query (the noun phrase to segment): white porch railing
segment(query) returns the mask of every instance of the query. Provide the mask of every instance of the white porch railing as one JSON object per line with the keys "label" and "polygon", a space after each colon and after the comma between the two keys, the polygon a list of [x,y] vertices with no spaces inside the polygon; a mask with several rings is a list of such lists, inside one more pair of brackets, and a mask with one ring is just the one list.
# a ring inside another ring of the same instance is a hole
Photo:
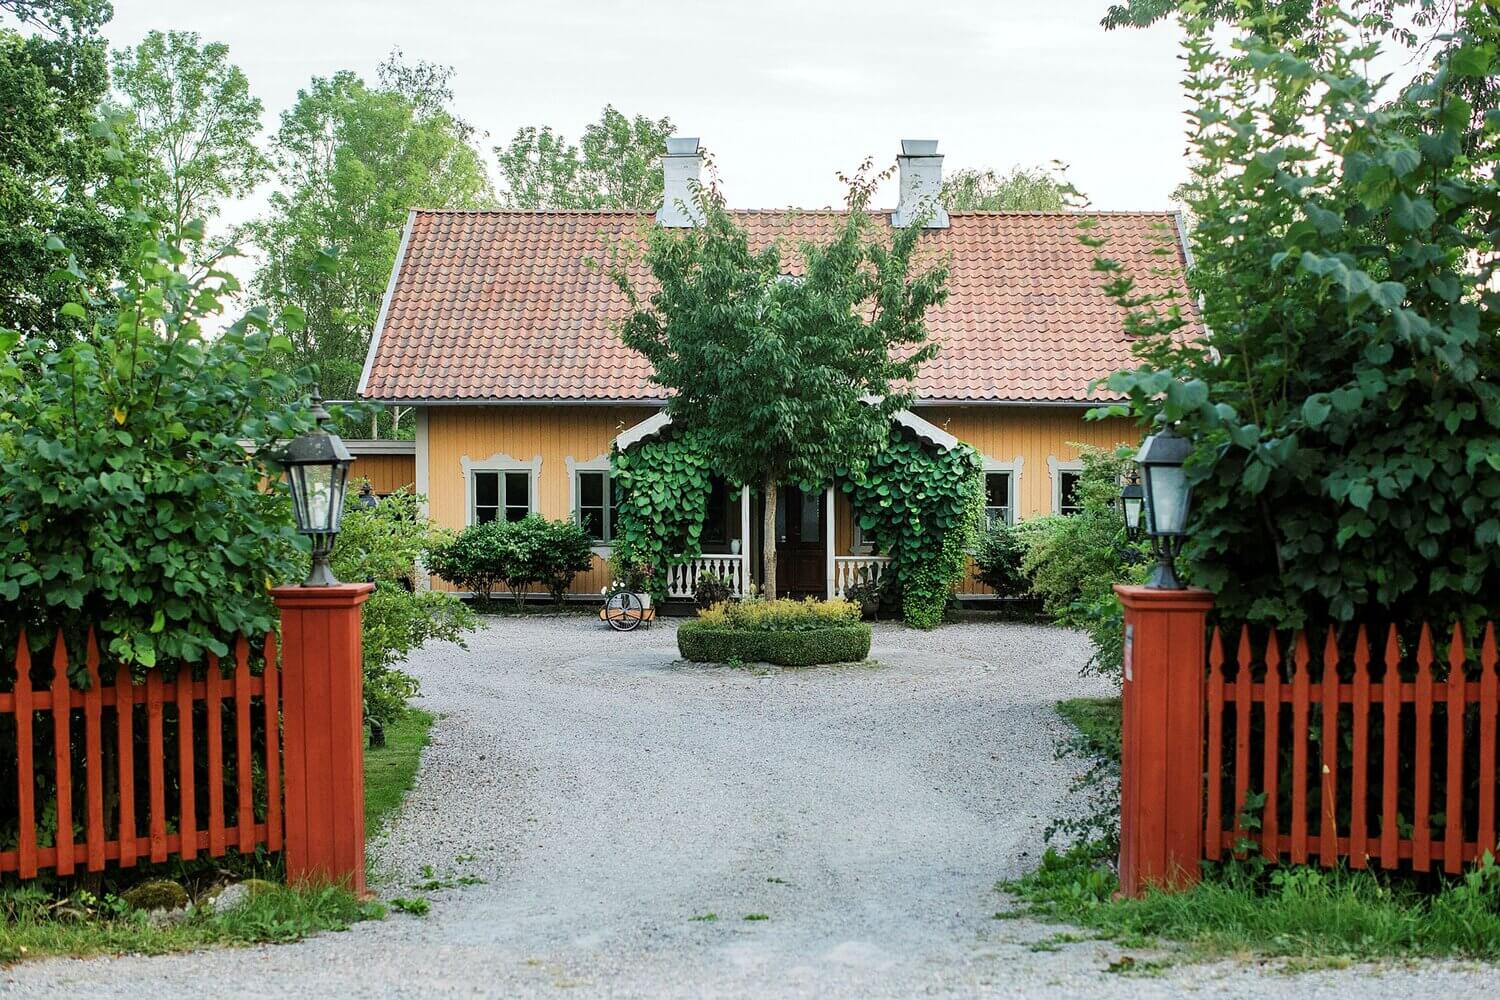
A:
{"label": "white porch railing", "polygon": [[834,596],[843,597],[848,587],[862,581],[878,582],[887,570],[891,561],[890,557],[861,555],[857,556],[834,556]]}
{"label": "white porch railing", "polygon": [[734,596],[743,596],[745,590],[746,572],[746,554],[704,555],[682,564],[669,567],[667,577],[667,591],[669,598],[693,600],[699,579],[704,573],[711,572],[728,581]]}

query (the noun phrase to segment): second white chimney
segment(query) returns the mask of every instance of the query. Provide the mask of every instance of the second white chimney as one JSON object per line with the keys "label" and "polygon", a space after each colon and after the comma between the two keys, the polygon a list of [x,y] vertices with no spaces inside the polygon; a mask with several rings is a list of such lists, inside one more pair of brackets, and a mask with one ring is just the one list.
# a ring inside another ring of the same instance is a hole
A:
{"label": "second white chimney", "polygon": [[663,204],[655,216],[657,223],[665,227],[691,227],[702,222],[701,212],[696,204],[694,187],[700,182],[701,158],[699,139],[695,137],[671,137],[666,140],[666,153],[663,159],[663,175],[664,181]]}
{"label": "second white chimney", "polygon": [[902,140],[902,154],[898,157],[899,177],[899,194],[897,207],[891,218],[891,224],[901,229],[918,222],[925,228],[948,228],[950,224],[949,216],[941,202],[943,156],[937,153],[938,140]]}

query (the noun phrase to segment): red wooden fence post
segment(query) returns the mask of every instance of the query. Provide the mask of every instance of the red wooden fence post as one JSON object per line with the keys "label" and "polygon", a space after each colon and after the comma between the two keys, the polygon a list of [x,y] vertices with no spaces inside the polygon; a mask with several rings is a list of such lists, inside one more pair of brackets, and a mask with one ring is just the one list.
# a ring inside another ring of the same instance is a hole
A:
{"label": "red wooden fence post", "polygon": [[1122,893],[1136,897],[1149,885],[1178,888],[1197,883],[1204,847],[1204,752],[1206,615],[1212,607],[1212,596],[1203,590],[1163,590],[1132,586],[1115,586],[1124,609],[1125,634],[1123,698],[1120,878]]}
{"label": "red wooden fence post", "polygon": [[285,586],[271,591],[282,618],[283,775],[286,872],[290,882],[312,879],[343,881],[357,894],[365,892],[362,674],[360,607],[374,587],[368,583],[321,587]]}

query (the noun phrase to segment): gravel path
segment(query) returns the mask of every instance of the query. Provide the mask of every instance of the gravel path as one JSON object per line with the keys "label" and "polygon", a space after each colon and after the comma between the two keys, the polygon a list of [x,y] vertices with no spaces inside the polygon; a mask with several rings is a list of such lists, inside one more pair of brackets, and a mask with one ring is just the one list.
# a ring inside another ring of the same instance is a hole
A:
{"label": "gravel path", "polygon": [[1121,977],[1104,971],[1122,950],[1092,941],[1033,951],[1058,928],[991,918],[1004,904],[992,884],[1036,865],[1047,819],[1062,808],[1067,768],[1053,758],[1057,698],[1105,692],[1075,673],[1086,649],[1075,634],[1043,627],[968,623],[924,634],[881,625],[873,649],[880,666],[758,672],[677,664],[671,624],[621,637],[584,618],[494,620],[469,646],[427,649],[411,665],[424,684],[424,706],[441,714],[416,790],[372,855],[383,895],[416,895],[427,865],[441,880],[484,879],[432,892],[429,917],[400,915],[292,946],[213,951],[184,956],[34,963],[0,971],[0,994],[167,998],[179,996],[597,996],[642,997],[1173,996],[1197,990],[1218,996],[1491,995],[1500,977],[1485,967],[1433,965],[1286,976],[1240,963],[1173,967],[1156,977]]}

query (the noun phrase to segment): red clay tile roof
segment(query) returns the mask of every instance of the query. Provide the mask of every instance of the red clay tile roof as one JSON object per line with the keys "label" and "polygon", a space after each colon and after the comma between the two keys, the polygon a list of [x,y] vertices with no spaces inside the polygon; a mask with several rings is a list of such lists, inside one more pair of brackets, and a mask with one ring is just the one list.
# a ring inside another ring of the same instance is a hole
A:
{"label": "red clay tile roof", "polygon": [[[620,343],[614,327],[629,311],[625,297],[590,261],[606,261],[616,241],[638,241],[651,216],[608,212],[498,212],[418,211],[413,214],[388,301],[368,359],[360,395],[383,401],[584,400],[650,401],[663,398],[645,359]],[[1062,402],[1086,400],[1089,381],[1133,362],[1120,310],[1101,290],[1102,275],[1093,269],[1095,251],[1079,241],[1078,216],[1058,213],[952,213],[951,228],[925,234],[925,251],[951,255],[950,297],[927,317],[930,330],[942,347],[913,386],[918,397],[930,401]],[[1179,284],[1182,254],[1173,215],[1164,213],[1099,213],[1096,234],[1108,238],[1104,252],[1125,264],[1145,290]],[[784,210],[735,213],[758,245],[782,238],[791,250],[801,240],[825,238],[837,227],[841,212]],[[638,262],[633,276],[640,287],[650,276]]]}

